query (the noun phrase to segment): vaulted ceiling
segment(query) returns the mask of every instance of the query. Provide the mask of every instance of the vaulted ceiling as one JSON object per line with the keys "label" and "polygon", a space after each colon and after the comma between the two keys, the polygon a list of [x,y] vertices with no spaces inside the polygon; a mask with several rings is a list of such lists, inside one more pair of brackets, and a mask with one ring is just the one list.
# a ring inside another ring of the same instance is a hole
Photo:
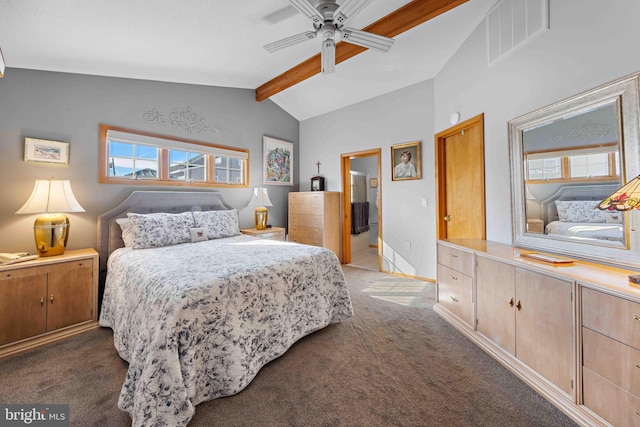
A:
{"label": "vaulted ceiling", "polygon": [[299,120],[304,120],[434,77],[460,45],[483,19],[496,0],[374,0],[347,22],[348,26],[395,38],[394,46],[385,54],[338,41],[336,71],[332,74],[320,74],[319,55],[321,41],[316,38],[271,54],[262,48],[265,44],[313,29],[311,22],[285,0],[193,0],[182,2],[166,0],[73,0],[57,1],[35,0],[0,0],[0,43],[9,75],[11,67],[194,84],[254,89],[258,100],[269,98]]}

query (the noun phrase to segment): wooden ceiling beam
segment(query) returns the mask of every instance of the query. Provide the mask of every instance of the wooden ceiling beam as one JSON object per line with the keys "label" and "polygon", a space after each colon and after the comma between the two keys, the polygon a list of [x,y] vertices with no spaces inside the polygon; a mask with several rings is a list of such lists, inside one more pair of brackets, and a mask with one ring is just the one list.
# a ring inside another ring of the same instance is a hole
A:
{"label": "wooden ceiling beam", "polygon": [[[363,29],[365,31],[392,38],[402,33],[469,1],[467,0],[414,0]],[[256,101],[260,102],[321,72],[321,54],[319,53],[256,88]],[[336,64],[340,63],[367,50],[367,48],[340,41],[336,46]]]}

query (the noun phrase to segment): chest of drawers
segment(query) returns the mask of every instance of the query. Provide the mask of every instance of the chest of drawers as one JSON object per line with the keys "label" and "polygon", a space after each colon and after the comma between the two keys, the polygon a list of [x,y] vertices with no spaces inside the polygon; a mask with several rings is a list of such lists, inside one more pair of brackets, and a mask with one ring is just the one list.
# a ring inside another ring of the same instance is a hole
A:
{"label": "chest of drawers", "polygon": [[316,191],[312,192],[289,192],[289,241],[323,247],[330,249],[340,258],[341,251],[340,228],[340,192],[325,192]]}

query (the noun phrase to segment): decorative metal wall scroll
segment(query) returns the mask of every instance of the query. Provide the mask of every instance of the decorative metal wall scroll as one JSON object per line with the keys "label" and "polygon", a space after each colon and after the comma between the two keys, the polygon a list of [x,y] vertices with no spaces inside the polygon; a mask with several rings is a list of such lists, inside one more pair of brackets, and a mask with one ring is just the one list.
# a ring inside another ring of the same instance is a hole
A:
{"label": "decorative metal wall scroll", "polygon": [[199,114],[192,111],[191,107],[187,106],[186,108],[174,107],[172,111],[169,115],[162,114],[155,108],[147,112],[143,116],[145,121],[152,123],[169,124],[183,132],[199,134],[206,133],[213,133],[222,136],[226,136],[226,132],[221,127],[215,126],[210,126],[208,122]]}

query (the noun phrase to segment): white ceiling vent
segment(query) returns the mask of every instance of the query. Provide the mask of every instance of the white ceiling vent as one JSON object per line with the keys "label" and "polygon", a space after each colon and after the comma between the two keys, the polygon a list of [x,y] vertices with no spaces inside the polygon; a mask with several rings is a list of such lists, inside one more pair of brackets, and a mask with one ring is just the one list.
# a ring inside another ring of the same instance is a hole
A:
{"label": "white ceiling vent", "polygon": [[487,35],[488,57],[490,65],[508,53],[515,50],[530,40],[539,35],[549,28],[549,0],[500,0],[487,14]]}

